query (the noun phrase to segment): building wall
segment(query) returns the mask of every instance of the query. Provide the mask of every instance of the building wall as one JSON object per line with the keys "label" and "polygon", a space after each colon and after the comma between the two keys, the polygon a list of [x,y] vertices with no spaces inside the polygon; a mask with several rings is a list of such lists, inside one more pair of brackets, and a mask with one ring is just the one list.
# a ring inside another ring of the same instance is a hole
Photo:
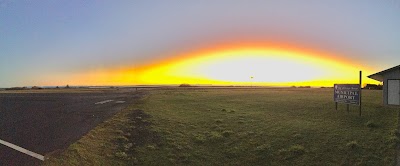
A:
{"label": "building wall", "polygon": [[388,88],[387,83],[389,79],[400,79],[400,68],[398,68],[396,69],[391,71],[384,74],[383,91],[383,101],[384,105],[387,105],[388,101]]}

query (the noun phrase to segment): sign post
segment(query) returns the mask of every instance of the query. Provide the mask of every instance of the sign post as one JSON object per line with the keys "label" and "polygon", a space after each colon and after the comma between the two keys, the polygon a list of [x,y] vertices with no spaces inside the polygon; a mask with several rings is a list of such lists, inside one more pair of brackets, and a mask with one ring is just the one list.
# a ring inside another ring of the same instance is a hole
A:
{"label": "sign post", "polygon": [[338,104],[339,103],[335,102],[335,109],[337,112],[337,108]]}
{"label": "sign post", "polygon": [[359,74],[359,87],[360,85],[359,89],[360,87],[359,96],[359,116],[361,116],[362,104],[362,94],[361,96],[362,90],[362,71],[360,71]]}

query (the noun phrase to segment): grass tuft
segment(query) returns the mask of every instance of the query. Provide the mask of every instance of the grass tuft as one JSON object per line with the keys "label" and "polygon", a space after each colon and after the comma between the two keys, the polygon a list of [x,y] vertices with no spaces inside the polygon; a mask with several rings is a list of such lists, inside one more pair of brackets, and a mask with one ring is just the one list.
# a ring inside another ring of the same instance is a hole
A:
{"label": "grass tuft", "polygon": [[156,146],[154,145],[147,145],[147,148],[151,150],[155,150],[156,148]]}
{"label": "grass tuft", "polygon": [[209,136],[209,140],[212,142],[217,142],[223,140],[224,137],[223,136],[220,132],[211,131],[213,132],[210,132]]}
{"label": "grass tuft", "polygon": [[289,148],[289,152],[296,155],[300,155],[305,153],[305,148],[301,145],[294,145]]}
{"label": "grass tuft", "polygon": [[124,152],[116,152],[115,155],[116,157],[124,160],[128,160],[129,159],[127,154]]}
{"label": "grass tuft", "polygon": [[347,143],[346,146],[347,147],[350,149],[356,149],[360,147],[360,146],[357,141],[351,141]]}
{"label": "grass tuft", "polygon": [[268,144],[263,144],[261,145],[256,147],[255,150],[258,154],[262,155],[266,156],[264,155],[269,155],[271,152],[271,146]]}
{"label": "grass tuft", "polygon": [[199,143],[204,143],[206,140],[206,136],[202,134],[195,134],[194,137],[194,142]]}
{"label": "grass tuft", "polygon": [[234,132],[230,130],[226,130],[222,132],[222,135],[225,137],[227,137],[231,136]]}
{"label": "grass tuft", "polygon": [[236,146],[233,147],[227,148],[226,147],[225,153],[224,151],[226,157],[229,158],[234,158],[240,156],[243,150],[241,150],[243,149]]}
{"label": "grass tuft", "polygon": [[375,128],[379,126],[372,120],[371,120],[367,122],[366,125],[368,128]]}
{"label": "grass tuft", "polygon": [[390,135],[393,136],[400,136],[400,131],[399,133],[398,129],[394,129],[390,131]]}
{"label": "grass tuft", "polygon": [[133,143],[128,143],[124,145],[125,151],[126,151],[130,150],[133,146]]}
{"label": "grass tuft", "polygon": [[300,145],[293,145],[287,149],[282,149],[278,151],[278,154],[286,160],[289,159],[295,158],[300,156],[304,154],[305,153],[305,149],[304,146]]}

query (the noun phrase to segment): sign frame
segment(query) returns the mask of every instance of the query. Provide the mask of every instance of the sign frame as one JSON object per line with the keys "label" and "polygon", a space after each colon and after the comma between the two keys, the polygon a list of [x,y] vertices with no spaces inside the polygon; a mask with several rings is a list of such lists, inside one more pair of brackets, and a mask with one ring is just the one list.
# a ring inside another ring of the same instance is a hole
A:
{"label": "sign frame", "polygon": [[359,84],[334,84],[334,101],[338,103],[343,103],[348,104],[359,105],[361,104],[360,100],[361,102],[361,89]]}

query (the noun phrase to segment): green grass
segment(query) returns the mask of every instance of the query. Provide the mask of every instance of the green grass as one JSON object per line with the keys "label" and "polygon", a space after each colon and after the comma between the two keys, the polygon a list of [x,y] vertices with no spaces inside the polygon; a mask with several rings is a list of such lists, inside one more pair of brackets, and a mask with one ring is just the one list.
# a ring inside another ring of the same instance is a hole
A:
{"label": "green grass", "polygon": [[[133,144],[128,142],[128,138],[131,134],[129,130],[135,127],[130,123],[134,120],[130,116],[134,107],[131,106],[119,112],[111,118],[101,123],[78,141],[70,145],[67,149],[54,152],[45,156],[46,159],[42,165],[49,166],[57,166],[61,165],[65,166],[76,165],[132,165],[135,159],[132,155],[128,153]],[[143,100],[138,100],[134,105],[140,104]]]}
{"label": "green grass", "polygon": [[[84,156],[89,160],[94,160],[109,163],[116,162],[123,165],[129,165],[133,163],[139,165],[393,165],[395,160],[395,144],[399,142],[397,129],[397,109],[384,107],[381,103],[382,91],[363,91],[363,108],[362,117],[358,116],[358,107],[352,105],[348,114],[345,104],[339,104],[339,110],[335,111],[332,89],[203,89],[179,88],[177,89],[162,89],[149,91],[148,96],[128,110],[123,111],[111,120],[93,130],[87,135],[94,135],[97,139],[84,138],[71,146],[68,150],[60,155],[51,158],[51,166],[72,161],[76,156],[74,150],[90,151],[99,147],[99,145],[83,145],[84,142],[96,141],[100,138],[107,137],[103,144],[113,144],[104,148],[104,154],[100,154],[97,149],[90,153],[94,156]],[[140,109],[151,116],[144,121],[152,122],[148,128],[157,139],[136,147],[133,152],[123,147],[129,145],[130,139],[124,139],[118,142],[116,138],[130,131],[135,125],[127,115],[135,109]],[[76,152],[79,156],[89,152]],[[119,129],[120,133],[110,132]],[[109,158],[100,156],[106,156],[112,154]]]}

